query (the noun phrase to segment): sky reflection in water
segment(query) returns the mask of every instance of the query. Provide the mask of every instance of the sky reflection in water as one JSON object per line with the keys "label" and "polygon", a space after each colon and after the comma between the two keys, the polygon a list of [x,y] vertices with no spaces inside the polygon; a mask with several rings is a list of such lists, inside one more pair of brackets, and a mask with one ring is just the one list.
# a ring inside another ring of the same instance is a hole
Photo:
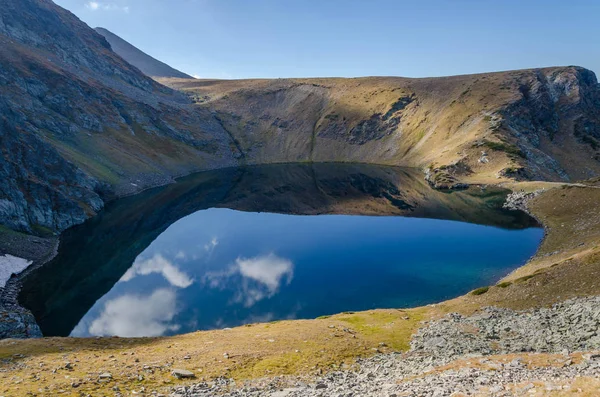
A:
{"label": "sky reflection in water", "polygon": [[175,222],[145,249],[111,290],[94,304],[72,332],[72,336],[107,335],[132,336],[155,336],[234,326],[248,323],[280,319],[309,318],[345,311],[421,305],[457,296],[479,286],[491,284],[533,255],[544,232],[538,228],[512,230],[452,221],[414,218],[340,215],[306,216],[245,212],[215,208],[196,212]]}

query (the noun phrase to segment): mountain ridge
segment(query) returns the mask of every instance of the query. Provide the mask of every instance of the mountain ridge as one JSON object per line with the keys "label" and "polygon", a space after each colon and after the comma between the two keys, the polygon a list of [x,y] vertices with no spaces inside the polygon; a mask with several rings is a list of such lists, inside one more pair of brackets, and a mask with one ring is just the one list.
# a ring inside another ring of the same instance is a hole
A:
{"label": "mountain ridge", "polygon": [[0,225],[31,233],[57,233],[98,213],[106,201],[166,183],[191,172],[241,165],[299,162],[356,162],[421,168],[433,187],[452,188],[467,183],[495,183],[523,179],[562,181],[585,179],[600,175],[600,88],[593,72],[579,67],[562,67],[420,79],[394,77],[227,80],[205,80],[170,78],[152,79],[114,52],[105,37],[50,0],[0,0],[0,142],[4,148],[0,161]]}
{"label": "mountain ridge", "polygon": [[597,141],[600,136],[600,90],[594,72],[578,67],[551,67],[547,68],[430,78],[374,77],[361,78],[255,79],[241,81],[160,79],[162,83],[187,93],[199,106],[214,109],[225,128],[238,142],[247,163],[259,163],[269,161],[376,161],[381,164],[408,166],[430,169],[432,183],[440,187],[451,186],[457,181],[489,183],[509,179],[537,179],[554,181],[586,179],[600,172]]}
{"label": "mountain ridge", "polygon": [[101,27],[97,27],[93,29],[103,36],[111,46],[112,50],[132,65],[136,67],[145,74],[150,77],[169,78],[192,78],[192,76],[182,72],[155,58],[147,54],[112,32],[107,29]]}

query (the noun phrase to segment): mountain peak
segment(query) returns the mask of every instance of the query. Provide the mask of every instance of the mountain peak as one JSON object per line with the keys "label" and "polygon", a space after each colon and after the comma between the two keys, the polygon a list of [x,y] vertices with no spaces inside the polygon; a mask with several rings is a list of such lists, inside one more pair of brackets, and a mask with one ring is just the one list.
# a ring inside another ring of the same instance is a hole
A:
{"label": "mountain peak", "polygon": [[175,77],[178,78],[192,78],[192,77],[156,59],[137,48],[117,35],[102,27],[98,27],[94,29],[106,39],[111,46],[114,52],[148,76],[152,77],[163,78]]}

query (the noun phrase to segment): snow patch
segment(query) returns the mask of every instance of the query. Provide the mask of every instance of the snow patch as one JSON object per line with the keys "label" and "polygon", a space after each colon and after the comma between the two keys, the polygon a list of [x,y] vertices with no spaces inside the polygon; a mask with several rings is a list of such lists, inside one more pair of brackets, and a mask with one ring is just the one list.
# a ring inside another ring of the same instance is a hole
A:
{"label": "snow patch", "polygon": [[12,274],[18,274],[32,264],[32,261],[6,254],[7,255],[0,256],[0,288],[4,287],[10,278]]}

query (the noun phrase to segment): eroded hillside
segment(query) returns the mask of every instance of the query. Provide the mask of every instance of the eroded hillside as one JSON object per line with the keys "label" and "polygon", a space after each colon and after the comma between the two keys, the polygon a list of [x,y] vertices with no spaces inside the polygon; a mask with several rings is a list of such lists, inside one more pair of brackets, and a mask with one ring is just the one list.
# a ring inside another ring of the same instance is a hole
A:
{"label": "eroded hillside", "polygon": [[350,79],[292,79],[232,81],[165,79],[161,82],[188,93],[203,108],[213,109],[241,152],[240,157],[247,163],[306,161],[342,161],[375,163],[437,169],[431,178],[441,186],[457,179],[464,181],[491,181],[508,178],[555,180],[577,180],[596,175],[600,169],[599,157],[600,121],[600,91],[595,75],[586,69],[575,67],[551,68],[438,78],[412,79],[393,77],[374,77]]}

